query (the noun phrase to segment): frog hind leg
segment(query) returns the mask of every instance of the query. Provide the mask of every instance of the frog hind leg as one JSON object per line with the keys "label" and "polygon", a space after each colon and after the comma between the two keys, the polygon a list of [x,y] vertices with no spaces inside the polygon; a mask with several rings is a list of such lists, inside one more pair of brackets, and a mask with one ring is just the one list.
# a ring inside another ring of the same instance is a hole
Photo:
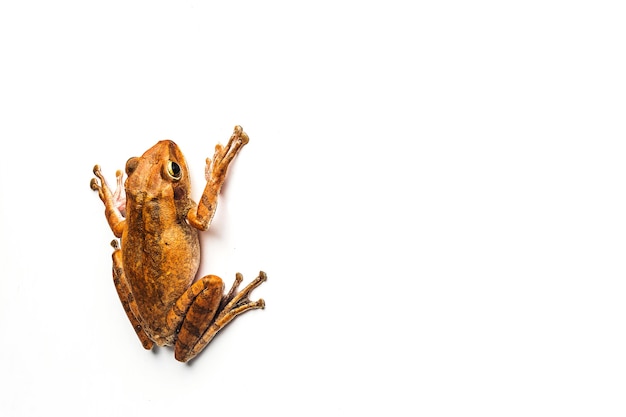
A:
{"label": "frog hind leg", "polygon": [[140,321],[132,310],[137,311],[136,303],[126,282],[126,278],[122,266],[122,254],[115,239],[111,243],[115,250],[114,251],[112,256],[113,260],[113,276],[115,287],[126,314],[132,325],[144,348],[148,350],[152,349],[154,343],[146,333]]}
{"label": "frog hind leg", "polygon": [[[182,303],[189,305],[185,312],[178,310],[180,315],[185,315],[180,328],[175,346],[175,358],[183,363],[192,359],[205,348],[217,333],[239,315],[253,309],[264,308],[265,304],[263,298],[256,301],[250,301],[249,296],[251,291],[267,279],[265,272],[260,272],[259,276],[238,293],[237,289],[243,278],[241,274],[237,273],[235,281],[227,294],[223,296],[223,281],[218,277],[210,275],[197,282],[187,291],[192,294],[198,292],[191,300],[186,293],[181,298]],[[214,282],[206,286],[200,291],[194,286],[205,280]]]}

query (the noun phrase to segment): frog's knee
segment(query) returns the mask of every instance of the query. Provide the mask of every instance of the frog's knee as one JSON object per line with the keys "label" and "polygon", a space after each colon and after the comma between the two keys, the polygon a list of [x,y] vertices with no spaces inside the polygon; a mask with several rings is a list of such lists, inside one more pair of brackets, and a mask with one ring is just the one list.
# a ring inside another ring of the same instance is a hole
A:
{"label": "frog's knee", "polygon": [[202,280],[204,284],[204,288],[209,288],[224,287],[224,283],[222,279],[218,276],[214,275],[207,275],[202,278]]}

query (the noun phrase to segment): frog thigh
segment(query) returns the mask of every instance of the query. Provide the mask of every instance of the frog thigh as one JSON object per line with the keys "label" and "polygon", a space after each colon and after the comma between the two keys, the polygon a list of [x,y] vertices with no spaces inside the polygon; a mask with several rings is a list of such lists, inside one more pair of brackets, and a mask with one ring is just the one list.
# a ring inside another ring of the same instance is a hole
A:
{"label": "frog thigh", "polygon": [[126,314],[132,325],[144,348],[148,350],[152,348],[154,343],[146,333],[141,323],[133,311],[137,311],[136,301],[135,301],[128,285],[126,279],[122,265],[122,255],[121,251],[117,246],[117,240],[113,245],[115,249],[112,256],[113,260],[113,276],[115,287]]}
{"label": "frog thigh", "polygon": [[179,360],[184,362],[190,353],[195,347],[209,327],[213,324],[214,318],[219,309],[223,298],[224,284],[220,277],[213,275],[207,275],[192,285],[181,297],[170,313],[168,319],[168,323],[181,322],[175,346],[175,357]]}

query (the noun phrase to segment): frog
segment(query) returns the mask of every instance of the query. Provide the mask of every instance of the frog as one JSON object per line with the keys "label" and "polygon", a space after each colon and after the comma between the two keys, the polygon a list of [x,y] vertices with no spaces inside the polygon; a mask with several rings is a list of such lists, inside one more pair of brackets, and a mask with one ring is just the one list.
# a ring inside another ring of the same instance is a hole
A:
{"label": "frog", "polygon": [[240,126],[236,126],[226,145],[216,144],[213,158],[206,158],[205,174],[206,184],[198,204],[191,197],[190,176],[187,163],[179,147],[171,140],[160,140],[141,156],[128,159],[125,168],[126,180],[120,169],[116,173],[116,189],[111,191],[98,164],[94,166],[90,186],[104,203],[106,220],[115,237],[113,241],[112,270],[114,285],[125,312],[144,348],[150,351],[155,346],[173,346],[175,359],[181,362],[188,362],[197,356],[219,331],[241,314],[252,310],[265,308],[264,299],[250,301],[250,293],[268,279],[263,271],[240,291],[243,276],[238,271],[229,292],[225,292],[224,281],[217,275],[197,276],[201,258],[199,233],[208,230],[216,211],[218,196],[226,178],[229,166],[250,139]]}

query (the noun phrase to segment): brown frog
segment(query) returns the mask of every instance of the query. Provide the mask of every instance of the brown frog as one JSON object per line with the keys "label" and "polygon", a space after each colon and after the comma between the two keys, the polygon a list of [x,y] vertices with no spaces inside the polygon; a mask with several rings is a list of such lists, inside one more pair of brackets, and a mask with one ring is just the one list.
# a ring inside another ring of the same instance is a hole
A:
{"label": "brown frog", "polygon": [[185,362],[193,358],[211,341],[215,334],[239,315],[252,309],[264,308],[264,300],[250,301],[249,293],[267,279],[264,271],[239,293],[238,288],[243,276],[238,273],[231,289],[225,295],[223,281],[216,275],[207,275],[194,282],[200,260],[198,230],[207,230],[215,213],[218,195],[225,180],[229,165],[249,139],[240,126],[236,126],[226,146],[216,145],[213,161],[207,158],[205,175],[207,183],[198,205],[190,197],[190,180],[185,158],[176,144],[168,140],[160,141],[141,156],[128,159],[125,169],[127,176],[122,193],[122,172],[117,172],[117,189],[112,194],[97,164],[93,171],[97,178],[92,179],[90,185],[104,203],[106,219],[115,236],[120,239],[121,249],[116,239],[113,243],[113,273],[114,283],[123,306],[144,348],[151,349],[155,343],[160,346],[174,345],[175,359]]}

